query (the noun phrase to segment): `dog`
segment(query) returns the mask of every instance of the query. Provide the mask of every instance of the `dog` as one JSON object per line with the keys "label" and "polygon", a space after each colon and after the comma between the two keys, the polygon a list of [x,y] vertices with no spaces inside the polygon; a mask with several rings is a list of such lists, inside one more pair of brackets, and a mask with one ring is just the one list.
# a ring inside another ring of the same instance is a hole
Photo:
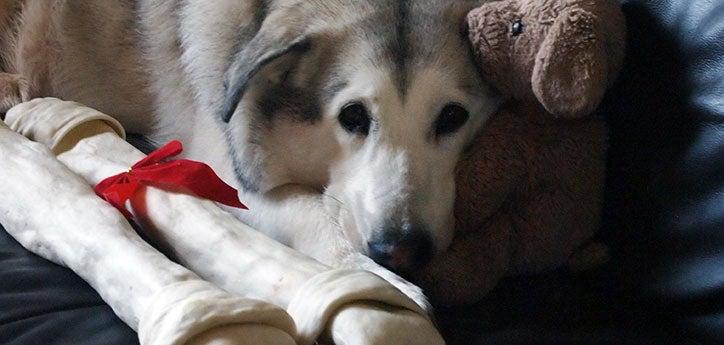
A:
{"label": "dog", "polygon": [[501,101],[478,72],[465,32],[465,14],[486,0],[245,0],[194,1],[190,0],[100,0],[90,1],[8,0],[0,4],[0,112],[29,98],[50,96],[80,102],[116,117],[130,132],[142,134],[155,144],[178,138],[186,145],[185,157],[209,163],[225,181],[240,189],[240,198],[251,210],[236,213],[243,221],[281,242],[330,265],[365,267],[387,278],[418,301],[424,300],[423,293],[400,277],[446,249],[453,238],[454,169],[459,156]]}

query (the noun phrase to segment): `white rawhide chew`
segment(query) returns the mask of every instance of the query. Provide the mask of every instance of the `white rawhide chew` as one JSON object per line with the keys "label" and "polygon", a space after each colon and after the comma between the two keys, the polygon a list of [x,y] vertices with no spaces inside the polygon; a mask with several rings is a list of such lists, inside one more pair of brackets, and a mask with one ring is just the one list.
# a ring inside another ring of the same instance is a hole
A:
{"label": "white rawhide chew", "polygon": [[[273,345],[278,343],[291,344],[295,342],[290,336],[294,331],[293,321],[276,306],[256,300],[239,298],[217,288],[205,281],[190,281],[168,285],[153,297],[139,326],[138,333],[142,344],[210,344],[217,341],[221,345],[230,340],[235,340],[232,344],[266,344]],[[215,331],[213,338],[205,333],[216,328],[225,328]],[[233,324],[238,327],[228,327]]]}
{"label": "white rawhide chew", "polygon": [[[118,211],[96,196],[86,182],[57,160],[45,146],[31,141],[9,129],[0,120],[0,158],[3,163],[0,175],[0,221],[9,233],[26,248],[47,259],[70,268],[93,286],[121,319],[134,329],[140,330],[140,338],[143,345],[198,345],[295,344],[291,336],[295,331],[293,322],[284,310],[267,303],[247,300],[227,293],[203,281],[187,269],[172,262],[142,240]],[[245,334],[230,343],[229,336]],[[199,320],[192,323],[188,319]]]}
{"label": "white rawhide chew", "polygon": [[[268,238],[242,223],[213,202],[182,194],[174,193],[149,187],[144,190],[142,208],[134,204],[128,207],[148,234],[181,263],[202,277],[226,290],[244,296],[254,297],[286,307],[297,325],[296,341],[300,344],[311,344],[323,333],[329,336],[338,344],[443,344],[444,342],[424,311],[411,300],[384,280],[369,272],[357,270],[331,270],[326,266]],[[145,156],[125,141],[106,115],[78,104],[54,99],[39,99],[16,106],[7,113],[8,119],[27,136],[48,145],[59,153],[58,159],[93,185],[105,178],[125,171],[133,164]],[[78,130],[68,129],[63,125],[69,123],[95,123],[99,128]],[[58,130],[35,130],[36,126]],[[66,137],[55,134],[61,131],[66,133]]]}
{"label": "white rawhide chew", "polygon": [[[360,332],[353,328],[332,325],[332,337],[336,344],[438,344],[442,342],[439,335],[428,319],[419,316],[425,312],[413,301],[402,294],[399,290],[390,288],[390,284],[382,278],[366,271],[338,269],[316,275],[299,290],[287,309],[296,321],[300,337],[299,342],[303,344],[311,344],[322,330],[316,321],[320,319],[330,320],[334,323],[373,326],[377,327],[366,327],[360,331],[366,333],[365,337],[360,337]],[[365,302],[375,302],[387,307],[396,306],[406,308],[389,315],[384,309],[377,309],[363,306]],[[359,304],[353,308],[342,308],[352,303]],[[397,327],[401,332],[395,332],[392,327]],[[381,320],[390,324],[380,324]]]}

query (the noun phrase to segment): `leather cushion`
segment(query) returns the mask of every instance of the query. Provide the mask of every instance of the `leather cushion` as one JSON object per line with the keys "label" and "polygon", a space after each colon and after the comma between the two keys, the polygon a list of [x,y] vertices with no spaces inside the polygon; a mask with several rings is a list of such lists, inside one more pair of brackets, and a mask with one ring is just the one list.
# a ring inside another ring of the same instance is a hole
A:
{"label": "leather cushion", "polygon": [[618,83],[609,95],[601,111],[607,117],[610,128],[609,166],[603,236],[611,246],[614,260],[608,270],[613,287],[621,298],[636,303],[644,303],[651,311],[664,316],[682,332],[693,339],[709,341],[724,340],[724,192],[724,1],[624,1],[629,28],[628,60]]}

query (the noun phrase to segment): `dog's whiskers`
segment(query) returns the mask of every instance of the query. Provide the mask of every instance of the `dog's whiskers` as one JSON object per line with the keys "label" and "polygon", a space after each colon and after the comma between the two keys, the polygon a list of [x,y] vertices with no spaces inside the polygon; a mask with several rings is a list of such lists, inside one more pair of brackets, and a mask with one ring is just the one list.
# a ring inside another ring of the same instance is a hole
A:
{"label": "dog's whiskers", "polygon": [[342,207],[346,207],[345,203],[341,200],[333,195],[329,194],[323,194],[322,193],[323,197],[331,199],[335,201]]}
{"label": "dog's whiskers", "polygon": [[333,195],[324,193],[322,194],[323,198],[334,200],[338,207],[337,211],[338,209],[337,215],[332,214],[329,212],[329,208],[325,208],[327,211],[327,215],[329,219],[341,233],[342,231],[342,225],[340,222],[340,216],[344,212],[350,212],[345,203],[339,198]]}

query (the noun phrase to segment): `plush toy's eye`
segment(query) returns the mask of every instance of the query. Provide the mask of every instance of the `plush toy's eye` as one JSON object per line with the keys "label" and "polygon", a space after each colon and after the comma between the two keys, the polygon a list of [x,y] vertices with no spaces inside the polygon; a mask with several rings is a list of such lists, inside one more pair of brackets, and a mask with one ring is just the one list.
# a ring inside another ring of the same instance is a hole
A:
{"label": "plush toy's eye", "polygon": [[511,32],[512,36],[517,36],[523,33],[524,29],[524,25],[521,19],[516,19],[512,24],[511,28]]}
{"label": "plush toy's eye", "polygon": [[369,133],[371,122],[371,118],[366,108],[363,104],[356,102],[345,105],[339,115],[338,119],[342,127],[346,130],[351,133],[363,135],[368,135]]}
{"label": "plush toy's eye", "polygon": [[465,124],[469,118],[469,114],[468,111],[458,104],[451,103],[444,107],[435,123],[435,132],[437,136],[441,136],[453,133],[460,129]]}

